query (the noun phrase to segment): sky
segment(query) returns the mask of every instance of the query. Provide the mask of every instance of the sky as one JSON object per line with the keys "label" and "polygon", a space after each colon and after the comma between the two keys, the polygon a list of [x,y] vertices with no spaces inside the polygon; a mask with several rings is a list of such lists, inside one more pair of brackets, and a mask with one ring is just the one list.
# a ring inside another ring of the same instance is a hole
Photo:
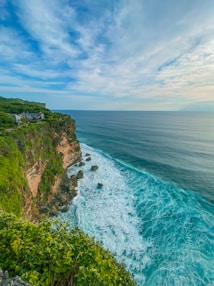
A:
{"label": "sky", "polygon": [[20,98],[27,100],[45,102],[47,107],[51,109],[84,110],[188,110],[214,108],[214,0],[88,0],[0,0],[0,96]]}

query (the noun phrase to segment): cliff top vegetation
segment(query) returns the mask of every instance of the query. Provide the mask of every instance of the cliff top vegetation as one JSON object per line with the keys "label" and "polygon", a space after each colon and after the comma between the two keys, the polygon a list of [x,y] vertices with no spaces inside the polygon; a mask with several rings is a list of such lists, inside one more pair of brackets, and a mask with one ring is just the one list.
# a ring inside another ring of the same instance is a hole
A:
{"label": "cliff top vegetation", "polygon": [[14,216],[8,215],[0,212],[0,266],[4,269],[8,269],[11,276],[19,275],[24,280],[36,286],[71,286],[75,285],[88,286],[132,286],[136,285],[131,275],[125,270],[124,266],[118,263],[109,251],[103,249],[100,244],[96,242],[78,229],[73,229],[69,230],[66,225],[56,222],[47,221],[41,223],[37,226],[29,222],[18,219]]}
{"label": "cliff top vegetation", "polygon": [[[24,280],[35,286],[72,286],[77,285],[86,286],[134,286],[135,282],[123,265],[119,264],[110,252],[106,250],[98,243],[78,229],[70,230],[68,226],[48,220],[35,224],[22,219],[26,201],[30,201],[30,211],[36,207],[47,203],[50,190],[55,181],[56,176],[65,172],[62,166],[62,156],[56,149],[64,133],[70,142],[76,142],[75,123],[69,116],[53,112],[45,108],[44,104],[32,103],[17,99],[5,99],[0,96],[0,122],[1,126],[0,139],[0,268],[8,271],[10,276],[18,275]],[[26,177],[26,170],[39,163],[43,162],[44,168],[37,195],[32,199]],[[38,122],[24,121],[21,125],[17,125],[11,114],[23,112],[44,112],[45,119]]]}
{"label": "cliff top vegetation", "polygon": [[[25,176],[25,171],[39,161],[46,162],[46,168],[44,172],[40,186],[40,192],[45,192],[44,197],[47,197],[56,175],[63,172],[62,165],[62,158],[56,151],[56,146],[60,137],[55,135],[64,132],[73,140],[76,140],[75,131],[75,122],[69,116],[53,112],[45,108],[45,104],[33,103],[17,99],[6,99],[0,96],[0,209],[13,213],[17,215],[21,215],[25,199],[29,192]],[[28,121],[24,120],[22,124],[17,125],[11,114],[17,113],[28,112],[41,112],[45,114],[45,120],[37,121]]]}
{"label": "cliff top vegetation", "polygon": [[43,103],[30,102],[19,99],[15,99],[9,98],[9,99],[2,97],[0,97],[0,130],[4,130],[6,128],[12,128],[16,126],[16,123],[15,118],[12,117],[11,114],[20,114],[24,112],[43,112],[48,119],[50,115],[51,117],[51,111],[45,108],[45,104]]}

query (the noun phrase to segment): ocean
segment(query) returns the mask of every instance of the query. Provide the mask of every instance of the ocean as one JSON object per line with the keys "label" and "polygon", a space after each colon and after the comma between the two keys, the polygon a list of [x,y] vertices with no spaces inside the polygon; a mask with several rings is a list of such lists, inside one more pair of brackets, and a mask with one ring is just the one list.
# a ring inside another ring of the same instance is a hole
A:
{"label": "ocean", "polygon": [[[127,269],[132,273],[138,285],[147,286],[191,286],[214,285],[214,113],[180,112],[89,111],[59,111],[69,115],[76,120],[78,138],[81,144],[82,154],[82,159],[85,165],[81,167],[73,166],[67,172],[71,175],[81,169],[84,173],[84,178],[78,181],[78,196],[74,199],[68,212],[59,215],[60,219],[69,221],[72,226],[77,226],[94,238],[113,253],[120,262],[124,263]],[[98,169],[94,172],[90,170],[92,165],[97,165]],[[90,153],[91,161],[86,161],[86,153]],[[98,188],[98,183],[104,185]]]}

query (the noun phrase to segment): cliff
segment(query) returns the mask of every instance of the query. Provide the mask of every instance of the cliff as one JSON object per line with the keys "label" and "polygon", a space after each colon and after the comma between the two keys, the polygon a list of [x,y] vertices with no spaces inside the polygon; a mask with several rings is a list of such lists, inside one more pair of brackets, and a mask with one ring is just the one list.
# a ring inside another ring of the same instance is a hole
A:
{"label": "cliff", "polygon": [[[67,116],[63,115],[60,115],[57,122],[40,126],[39,130],[39,134],[32,135],[31,131],[24,136],[30,141],[33,148],[25,150],[25,158],[27,163],[27,167],[25,170],[25,175],[30,192],[28,197],[27,195],[25,201],[24,214],[25,218],[31,219],[39,217],[42,215],[52,216],[57,214],[58,210],[66,210],[71,200],[76,194],[76,188],[77,182],[76,178],[69,180],[67,176],[67,168],[79,160],[81,156],[81,153],[79,143],[76,138],[74,121]],[[42,138],[42,141],[34,139],[39,136]],[[35,201],[34,205],[31,204]]]}
{"label": "cliff", "polygon": [[[79,172],[70,179],[67,175],[67,167],[80,160],[81,154],[80,146],[75,133],[75,122],[69,116],[50,112],[43,104],[31,103],[17,99],[5,99],[0,97],[0,285],[30,285],[22,281],[26,281],[32,285],[45,286],[54,285],[58,286],[79,285],[122,285],[127,286],[136,285],[132,277],[121,264],[117,262],[113,256],[98,243],[78,229],[69,229],[66,225],[49,220],[40,220],[41,218],[56,215],[59,210],[66,211],[72,199],[76,194],[77,179],[83,176]],[[41,113],[45,116],[36,116]]]}
{"label": "cliff", "polygon": [[[69,180],[66,173],[68,166],[73,164],[79,160],[81,156],[81,152],[75,132],[75,121],[68,116],[58,113],[53,113],[47,109],[40,105],[33,104],[35,109],[30,111],[37,111],[41,110],[45,115],[44,120],[34,121],[23,120],[22,124],[12,126],[3,129],[0,134],[0,209],[17,215],[35,221],[44,216],[49,216],[56,215],[59,210],[66,210],[71,200],[76,193],[76,188],[77,180],[75,177]],[[7,101],[7,116],[14,112],[13,107]],[[18,111],[22,111],[32,106],[28,103],[24,102]],[[17,112],[17,103],[15,106]],[[3,111],[5,112],[3,105]]]}

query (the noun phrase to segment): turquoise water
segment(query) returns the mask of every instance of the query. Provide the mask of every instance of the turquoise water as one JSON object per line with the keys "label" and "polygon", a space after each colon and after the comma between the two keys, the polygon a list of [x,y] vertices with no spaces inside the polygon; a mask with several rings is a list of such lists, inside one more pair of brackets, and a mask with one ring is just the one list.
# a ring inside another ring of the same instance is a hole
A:
{"label": "turquoise water", "polygon": [[[138,284],[151,286],[156,285],[214,285],[214,225],[212,165],[212,153],[213,143],[209,128],[198,131],[201,127],[187,132],[187,126],[177,122],[177,132],[173,128],[172,119],[166,126],[172,125],[165,131],[163,121],[161,130],[156,123],[156,133],[153,123],[153,128],[142,128],[140,119],[135,127],[130,128],[131,120],[120,119],[119,123],[114,119],[114,127],[112,127],[112,116],[107,121],[107,115],[100,113],[101,118],[86,114],[77,121],[77,129],[81,144],[83,159],[86,163],[84,167],[70,167],[69,175],[75,173],[81,168],[84,172],[84,178],[79,180],[78,195],[74,200],[69,211],[59,216],[63,219],[69,220],[72,225],[76,225],[92,236],[115,254],[118,260],[125,263],[126,267],[133,273]],[[203,183],[197,184],[197,175],[201,170],[204,174],[208,171]],[[164,148],[168,150],[171,146],[171,156],[164,158]],[[182,160],[184,165],[181,173],[176,176],[174,173],[176,169],[180,170]],[[94,172],[90,171],[91,165],[99,165],[98,171]],[[90,153],[93,160],[86,162],[85,153]],[[195,137],[205,133],[209,134],[208,138]],[[101,189],[97,188],[97,182],[104,184]],[[191,186],[191,180],[195,181],[192,189],[187,187]],[[185,129],[187,138],[184,142],[185,135],[181,136]],[[184,170],[192,176],[184,175]],[[149,119],[146,126],[151,125]],[[189,146],[195,146],[189,150]],[[153,146],[159,145],[157,149]],[[135,139],[132,134],[136,134]],[[133,161],[135,155],[137,159]],[[142,154],[142,145],[144,150]]]}

